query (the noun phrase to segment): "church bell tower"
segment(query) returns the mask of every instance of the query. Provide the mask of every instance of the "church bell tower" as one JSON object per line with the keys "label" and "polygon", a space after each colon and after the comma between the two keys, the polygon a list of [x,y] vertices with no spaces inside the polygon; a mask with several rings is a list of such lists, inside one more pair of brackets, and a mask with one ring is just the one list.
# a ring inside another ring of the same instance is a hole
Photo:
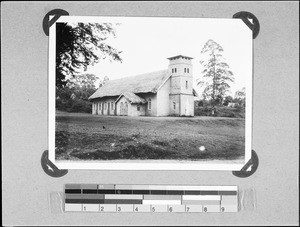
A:
{"label": "church bell tower", "polygon": [[181,55],[168,58],[169,62],[169,73],[171,74],[170,83],[171,81],[170,88],[170,114],[177,116],[194,116],[194,106],[193,83],[193,69],[191,61],[193,58]]}

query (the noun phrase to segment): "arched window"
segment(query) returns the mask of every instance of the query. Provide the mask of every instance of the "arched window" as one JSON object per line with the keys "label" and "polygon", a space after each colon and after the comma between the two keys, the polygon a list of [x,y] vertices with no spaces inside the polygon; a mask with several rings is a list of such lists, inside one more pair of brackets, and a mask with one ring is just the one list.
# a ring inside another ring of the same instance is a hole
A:
{"label": "arched window", "polygon": [[188,81],[186,81],[186,89],[188,89]]}
{"label": "arched window", "polygon": [[184,68],[184,73],[186,73],[186,68]]}
{"label": "arched window", "polygon": [[148,102],[148,110],[151,110],[151,99],[149,99]]}
{"label": "arched window", "polygon": [[189,68],[187,68],[187,73],[189,73]]}

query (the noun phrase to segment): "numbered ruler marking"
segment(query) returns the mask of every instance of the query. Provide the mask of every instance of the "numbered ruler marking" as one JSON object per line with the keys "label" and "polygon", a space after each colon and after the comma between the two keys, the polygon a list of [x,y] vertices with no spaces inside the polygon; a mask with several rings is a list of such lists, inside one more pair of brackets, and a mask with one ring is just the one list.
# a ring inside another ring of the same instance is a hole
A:
{"label": "numbered ruler marking", "polygon": [[185,205],[185,211],[188,212],[192,212],[190,213],[197,212],[202,212],[203,210],[203,205]]}
{"label": "numbered ruler marking", "polygon": [[150,205],[146,205],[142,204],[144,205],[136,204],[134,206],[134,212],[150,212],[151,208]]}
{"label": "numbered ruler marking", "polygon": [[156,205],[150,205],[151,209],[150,207],[151,212],[168,212],[168,205],[154,204]]}
{"label": "numbered ruler marking", "polygon": [[99,209],[100,212],[116,212],[117,208],[117,204],[100,204]]}
{"label": "numbered ruler marking", "polygon": [[153,185],[115,185],[111,184],[107,185],[103,184],[66,184],[64,190],[64,208],[65,212],[97,212],[101,213],[106,212],[133,213],[160,213],[164,212],[173,213],[201,213],[238,212],[238,190],[237,186],[193,186]]}
{"label": "numbered ruler marking", "polygon": [[186,206],[184,205],[168,205],[168,212],[181,213],[186,211]]}
{"label": "numbered ruler marking", "polygon": [[116,209],[117,207],[117,212],[134,212],[134,205],[132,204],[117,204]]}

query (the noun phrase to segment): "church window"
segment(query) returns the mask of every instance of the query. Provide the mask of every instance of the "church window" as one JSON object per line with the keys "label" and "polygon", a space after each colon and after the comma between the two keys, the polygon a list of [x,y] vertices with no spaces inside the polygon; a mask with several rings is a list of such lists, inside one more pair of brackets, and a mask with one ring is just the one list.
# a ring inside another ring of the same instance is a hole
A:
{"label": "church window", "polygon": [[148,109],[151,110],[151,99],[149,99],[148,102]]}
{"label": "church window", "polygon": [[137,111],[140,111],[140,105],[137,105]]}
{"label": "church window", "polygon": [[175,73],[177,72],[177,68],[174,69]]}
{"label": "church window", "polygon": [[176,102],[173,102],[173,108],[175,111],[176,107]]}
{"label": "church window", "polygon": [[189,73],[189,68],[187,68],[187,73]]}
{"label": "church window", "polygon": [[186,73],[186,68],[184,68],[184,73]]}
{"label": "church window", "polygon": [[188,81],[186,81],[186,89],[188,89]]}
{"label": "church window", "polygon": [[172,67],[172,73],[174,73],[174,69]]}

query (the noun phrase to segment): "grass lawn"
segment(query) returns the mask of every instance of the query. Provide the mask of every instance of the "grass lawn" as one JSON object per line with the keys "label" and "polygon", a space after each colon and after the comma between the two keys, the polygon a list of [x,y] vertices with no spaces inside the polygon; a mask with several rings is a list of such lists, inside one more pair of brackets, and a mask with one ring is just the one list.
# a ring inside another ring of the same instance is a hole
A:
{"label": "grass lawn", "polygon": [[[136,117],[114,116],[104,116],[79,113],[69,113],[56,111],[56,160],[63,160],[158,160],[233,160],[244,159],[245,151],[245,119],[237,118],[213,117]],[[204,152],[199,150],[199,146],[205,146]]]}

